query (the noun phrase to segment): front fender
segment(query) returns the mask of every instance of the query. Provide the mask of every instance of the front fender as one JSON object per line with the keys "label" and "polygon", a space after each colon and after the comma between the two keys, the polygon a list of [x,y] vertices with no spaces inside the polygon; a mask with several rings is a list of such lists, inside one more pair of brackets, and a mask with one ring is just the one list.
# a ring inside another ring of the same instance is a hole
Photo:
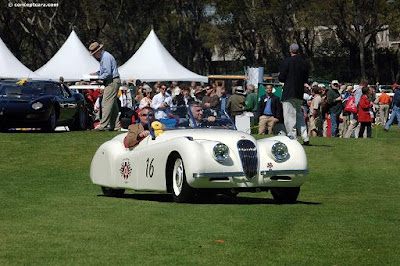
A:
{"label": "front fender", "polygon": [[[296,140],[292,140],[285,136],[276,136],[274,137],[257,140],[260,157],[260,164],[259,169],[261,182],[268,186],[300,186],[305,182],[306,176],[308,173],[308,163],[305,151],[301,144]],[[289,157],[286,161],[280,162],[275,160],[271,151],[273,145],[278,142],[282,142],[288,147]],[[284,179],[280,180],[279,177],[284,177],[287,176],[292,176],[291,183]],[[276,177],[272,179],[271,177]]]}

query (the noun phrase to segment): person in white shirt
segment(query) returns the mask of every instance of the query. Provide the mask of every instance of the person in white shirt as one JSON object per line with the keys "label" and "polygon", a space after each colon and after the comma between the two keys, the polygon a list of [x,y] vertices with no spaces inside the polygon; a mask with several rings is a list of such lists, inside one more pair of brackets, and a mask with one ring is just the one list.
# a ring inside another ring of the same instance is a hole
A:
{"label": "person in white shirt", "polygon": [[168,106],[169,107],[168,103],[166,103],[166,90],[167,88],[165,84],[162,84],[160,87],[160,92],[153,97],[152,101],[151,106],[155,111],[155,119],[167,118],[166,110]]}
{"label": "person in white shirt", "polygon": [[143,93],[144,97],[141,100],[139,104],[139,109],[141,110],[146,107],[151,107],[152,101],[151,96],[151,92],[147,91],[143,91]]}
{"label": "person in white shirt", "polygon": [[129,92],[128,91],[126,87],[122,87],[121,94],[119,98],[119,99],[121,103],[121,107],[123,108],[127,108],[132,109],[132,99]]}

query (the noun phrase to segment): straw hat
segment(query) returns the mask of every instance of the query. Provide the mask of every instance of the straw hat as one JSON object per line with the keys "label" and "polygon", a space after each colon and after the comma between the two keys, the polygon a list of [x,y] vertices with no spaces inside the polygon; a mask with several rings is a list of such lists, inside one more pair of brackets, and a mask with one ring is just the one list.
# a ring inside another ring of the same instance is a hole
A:
{"label": "straw hat", "polygon": [[102,49],[104,45],[102,44],[97,43],[99,42],[94,42],[90,44],[89,49],[90,55],[92,56],[97,52]]}

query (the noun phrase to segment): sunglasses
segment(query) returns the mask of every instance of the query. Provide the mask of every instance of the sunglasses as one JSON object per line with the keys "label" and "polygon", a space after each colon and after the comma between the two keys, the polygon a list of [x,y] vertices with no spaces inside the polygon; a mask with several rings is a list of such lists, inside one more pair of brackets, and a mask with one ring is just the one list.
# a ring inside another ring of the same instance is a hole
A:
{"label": "sunglasses", "polygon": [[153,113],[142,113],[141,116],[145,116],[143,117],[147,116],[152,117],[153,115]]}

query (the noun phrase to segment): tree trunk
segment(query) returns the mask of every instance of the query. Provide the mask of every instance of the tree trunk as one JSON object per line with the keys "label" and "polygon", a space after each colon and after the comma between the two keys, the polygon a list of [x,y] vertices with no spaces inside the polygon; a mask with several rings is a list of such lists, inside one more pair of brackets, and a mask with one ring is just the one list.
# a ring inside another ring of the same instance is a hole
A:
{"label": "tree trunk", "polygon": [[359,43],[359,55],[360,63],[361,79],[366,79],[365,61],[365,49],[364,42],[363,38],[360,38]]}
{"label": "tree trunk", "polygon": [[374,83],[379,82],[379,74],[376,59],[376,39],[374,38],[371,49],[372,63],[373,69],[373,73],[375,81],[376,82]]}
{"label": "tree trunk", "polygon": [[[397,72],[394,82],[398,82],[400,78],[400,65],[398,64],[397,70],[398,68]],[[400,50],[398,49],[396,53],[397,54],[398,62],[400,62]]]}

